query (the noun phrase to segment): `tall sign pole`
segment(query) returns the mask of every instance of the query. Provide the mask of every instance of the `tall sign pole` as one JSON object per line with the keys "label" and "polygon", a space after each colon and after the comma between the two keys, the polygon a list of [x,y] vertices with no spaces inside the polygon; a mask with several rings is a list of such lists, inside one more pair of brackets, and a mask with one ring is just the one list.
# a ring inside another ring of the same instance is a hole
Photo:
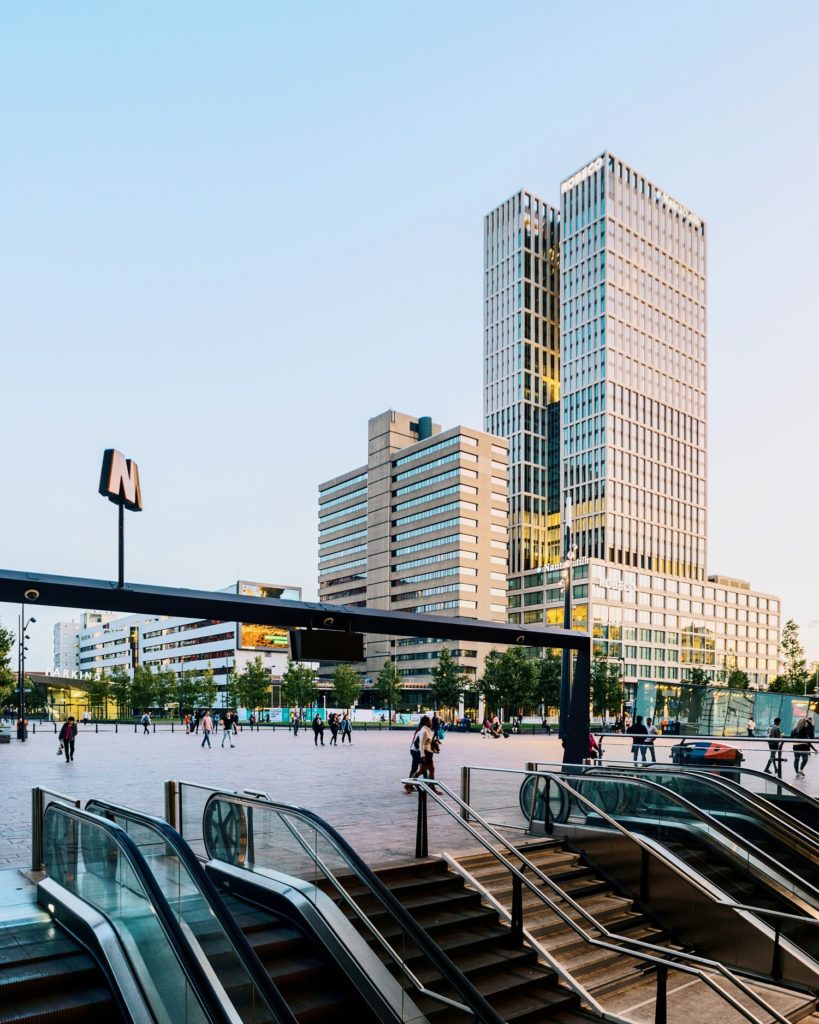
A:
{"label": "tall sign pole", "polygon": [[[567,631],[572,629],[572,563],[574,559],[574,550],[572,542],[572,515],[571,500],[567,496],[564,517],[564,553],[565,569],[563,578],[564,592],[564,611],[563,626]],[[568,731],[571,690],[571,651],[565,648],[562,653],[559,722],[558,730],[560,738],[565,741]]]}
{"label": "tall sign pole", "polygon": [[124,512],[126,508],[133,511],[139,511],[143,509],[138,466],[135,461],[125,458],[118,450],[108,449],[104,451],[99,488],[99,493],[118,505],[118,588],[124,589]]}

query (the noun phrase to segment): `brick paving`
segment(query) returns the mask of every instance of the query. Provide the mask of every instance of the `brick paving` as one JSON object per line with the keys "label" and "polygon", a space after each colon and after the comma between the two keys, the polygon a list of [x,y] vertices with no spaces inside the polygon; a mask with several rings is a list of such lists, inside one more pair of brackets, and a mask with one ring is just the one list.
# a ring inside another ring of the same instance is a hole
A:
{"label": "brick paving", "polygon": [[[408,731],[356,731],[351,745],[329,746],[329,730],[325,731],[325,747],[314,747],[312,731],[302,731],[297,738],[285,730],[244,732],[235,739],[236,749],[220,748],[221,732],[214,741],[214,749],[200,748],[201,736],[160,730],[146,737],[127,728],[117,733],[80,728],[76,746],[76,760],[70,765],[56,755],[57,739],[47,727],[27,740],[0,746],[0,776],[4,781],[3,815],[0,821],[0,867],[29,867],[31,790],[37,784],[85,801],[93,796],[119,802],[159,815],[163,813],[163,781],[174,778],[230,789],[267,790],[273,797],[310,808],[334,825],[371,864],[412,858],[415,844],[416,798],[404,795],[399,781],[409,769]],[[526,734],[498,740],[456,733],[449,733],[437,761],[438,777],[458,792],[462,764],[521,770],[527,761],[559,760],[562,751],[558,738]],[[515,776],[475,776],[472,795],[477,810],[492,811],[496,820],[513,820],[520,780]],[[472,845],[468,837],[438,808],[430,807],[430,853]],[[819,795],[819,767],[810,760],[806,778],[796,783],[811,795]],[[761,747],[748,748],[745,766],[762,768],[767,755]],[[624,739],[607,739],[607,757],[628,756]],[[658,761],[669,762],[668,747],[677,740],[667,739],[658,744]],[[783,776],[791,782],[794,773],[788,762]]]}

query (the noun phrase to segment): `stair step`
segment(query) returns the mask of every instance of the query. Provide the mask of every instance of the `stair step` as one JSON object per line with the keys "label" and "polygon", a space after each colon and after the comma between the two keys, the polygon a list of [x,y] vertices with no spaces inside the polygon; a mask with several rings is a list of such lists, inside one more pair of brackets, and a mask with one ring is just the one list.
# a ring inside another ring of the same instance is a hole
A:
{"label": "stair step", "polygon": [[57,1019],[63,1024],[101,1020],[112,1021],[121,1019],[118,1008],[110,991],[105,987],[88,985],[78,990],[55,992],[27,993],[12,1001],[0,1005],[0,1024],[47,1024]]}

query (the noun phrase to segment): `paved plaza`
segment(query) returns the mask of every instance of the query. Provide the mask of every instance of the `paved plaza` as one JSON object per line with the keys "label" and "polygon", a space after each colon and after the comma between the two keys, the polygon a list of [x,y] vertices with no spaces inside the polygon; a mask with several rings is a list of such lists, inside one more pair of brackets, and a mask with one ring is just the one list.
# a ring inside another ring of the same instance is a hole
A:
{"label": "paved plaza", "polygon": [[[234,741],[235,749],[221,748],[222,734],[217,734],[212,749],[200,747],[202,735],[187,735],[178,726],[173,734],[163,727],[147,737],[127,726],[118,733],[80,727],[73,764],[57,756],[57,739],[47,724],[27,741],[0,746],[0,770],[4,779],[4,812],[0,829],[0,867],[29,867],[31,788],[38,785],[85,801],[92,797],[116,801],[159,815],[163,815],[163,782],[171,778],[231,789],[266,790],[272,797],[312,809],[336,827],[371,864],[410,859],[414,854],[417,798],[405,795],[399,781],[409,770],[409,731],[355,731],[352,745],[329,746],[329,730],[325,730],[325,747],[315,747],[311,730],[302,730],[297,737],[284,729],[242,732]],[[498,740],[450,732],[436,760],[438,778],[458,792],[462,765],[521,771],[528,761],[558,761],[563,750],[556,736],[524,734]],[[493,820],[512,820],[520,777],[475,772],[471,797],[476,809],[492,813]],[[475,845],[439,807],[430,806],[430,853]],[[765,746],[731,740],[746,751],[745,767],[762,768],[768,755]],[[626,737],[606,737],[606,761],[630,756]],[[819,795],[819,765],[810,760],[806,777],[794,783],[812,795]],[[678,738],[664,738],[658,742],[658,762],[669,763],[669,749]],[[792,762],[786,762],[783,778],[793,782]]]}

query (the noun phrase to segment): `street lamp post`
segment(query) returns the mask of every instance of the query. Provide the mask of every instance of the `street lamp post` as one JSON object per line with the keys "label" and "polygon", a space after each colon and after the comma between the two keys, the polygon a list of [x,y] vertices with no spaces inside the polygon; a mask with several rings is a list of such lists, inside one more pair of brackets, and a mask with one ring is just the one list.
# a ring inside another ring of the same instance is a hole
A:
{"label": "street lamp post", "polygon": [[32,617],[26,622],[24,609],[21,605],[21,613],[18,619],[18,641],[19,647],[18,652],[19,674],[18,713],[18,739],[26,741],[25,710],[25,640],[28,639],[26,632],[28,626],[36,622],[36,618]]}

